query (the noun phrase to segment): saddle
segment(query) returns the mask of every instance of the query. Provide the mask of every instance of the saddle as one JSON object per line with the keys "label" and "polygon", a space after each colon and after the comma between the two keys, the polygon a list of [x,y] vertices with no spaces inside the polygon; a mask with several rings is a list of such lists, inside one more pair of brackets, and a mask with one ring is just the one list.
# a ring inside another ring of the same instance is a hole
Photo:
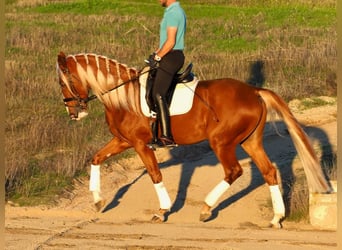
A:
{"label": "saddle", "polygon": [[[166,96],[167,105],[170,107],[170,106],[175,89],[177,85],[178,84],[182,84],[190,82],[194,80],[194,75],[192,71],[193,65],[194,64],[190,63],[189,64],[185,69],[183,72],[180,72],[175,75]],[[146,94],[145,96],[147,104],[150,110],[156,112],[155,107],[155,106],[152,95],[152,89],[155,76],[156,72],[156,68],[155,70],[150,71],[147,78],[146,85]]]}

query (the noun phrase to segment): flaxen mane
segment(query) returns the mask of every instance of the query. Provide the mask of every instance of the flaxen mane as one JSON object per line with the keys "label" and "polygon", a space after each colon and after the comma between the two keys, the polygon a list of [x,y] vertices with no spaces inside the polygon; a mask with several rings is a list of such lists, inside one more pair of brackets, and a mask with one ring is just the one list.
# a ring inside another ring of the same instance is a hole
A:
{"label": "flaxen mane", "polygon": [[[67,62],[71,64],[76,68],[77,76],[85,88],[89,84],[93,92],[98,98],[102,102],[107,106],[115,107],[133,111],[136,113],[140,113],[139,89],[137,77],[138,71],[134,68],[127,67],[127,65],[119,63],[117,61],[104,56],[93,54],[78,54],[74,55],[70,55],[66,57]],[[113,90],[112,89],[124,82],[128,83]],[[69,82],[65,82],[70,90]]]}

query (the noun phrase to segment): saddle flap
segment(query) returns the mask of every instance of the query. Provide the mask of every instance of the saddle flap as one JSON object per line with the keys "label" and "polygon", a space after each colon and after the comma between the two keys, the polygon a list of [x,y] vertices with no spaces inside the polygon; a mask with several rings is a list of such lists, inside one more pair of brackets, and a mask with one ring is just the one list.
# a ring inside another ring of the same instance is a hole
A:
{"label": "saddle flap", "polygon": [[[191,74],[192,65],[189,65],[186,70],[181,73],[183,76],[187,76],[192,75],[193,77],[192,81],[187,81],[180,84],[176,84],[176,86],[171,103],[169,108],[171,116],[183,114],[187,112],[191,109],[195,91],[199,80]],[[150,68],[146,67],[141,71],[139,79],[140,85],[140,100],[142,113],[149,118],[151,115],[151,110],[146,100],[147,89],[146,88],[148,75],[147,73]],[[184,77],[188,80],[190,78]]]}

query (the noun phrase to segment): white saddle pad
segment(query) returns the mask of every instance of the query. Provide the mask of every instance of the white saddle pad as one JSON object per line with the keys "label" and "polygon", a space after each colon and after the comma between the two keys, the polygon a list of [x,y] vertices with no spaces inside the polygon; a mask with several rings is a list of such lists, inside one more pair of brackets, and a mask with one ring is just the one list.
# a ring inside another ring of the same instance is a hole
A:
{"label": "white saddle pad", "polygon": [[[176,115],[180,115],[188,112],[192,107],[195,90],[199,80],[195,76],[193,81],[186,83],[181,83],[177,84],[172,99],[170,107],[170,116]],[[150,110],[148,106],[145,98],[146,90],[146,83],[148,74],[142,73],[148,70],[146,67],[142,72],[141,76],[139,77],[140,87],[140,99],[141,107],[142,111],[145,116],[150,117],[154,115]]]}

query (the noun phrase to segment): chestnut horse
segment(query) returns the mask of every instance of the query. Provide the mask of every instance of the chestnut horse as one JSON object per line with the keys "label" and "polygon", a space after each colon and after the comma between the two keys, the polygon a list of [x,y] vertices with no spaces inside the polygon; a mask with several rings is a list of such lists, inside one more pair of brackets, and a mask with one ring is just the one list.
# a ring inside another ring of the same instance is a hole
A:
{"label": "chestnut horse", "polygon": [[[304,168],[310,191],[322,193],[329,192],[330,188],[325,178],[318,160],[307,136],[283,100],[276,94],[269,90],[252,86],[237,80],[228,78],[222,79],[198,81],[192,108],[186,114],[171,116],[172,133],[176,142],[180,145],[194,144],[204,140],[208,140],[212,149],[225,170],[223,179],[205,198],[203,207],[200,213],[200,220],[205,221],[211,216],[211,210],[221,196],[243,172],[236,155],[235,149],[239,143],[259,169],[265,181],[269,186],[273,206],[274,216],[270,225],[276,227],[281,227],[280,221],[285,217],[285,208],[277,177],[277,171],[270,161],[263,148],[263,131],[265,124],[268,110],[274,110],[280,115],[286,124]],[[100,167],[103,162],[110,157],[133,147],[143,162],[152,181],[160,203],[158,213],[152,217],[152,221],[164,221],[166,212],[171,208],[171,202],[160,171],[154,152],[148,145],[152,137],[150,122],[154,119],[143,115],[141,108],[140,95],[139,71],[104,56],[89,54],[66,55],[60,51],[57,62],[57,72],[65,104],[71,119],[78,120],[87,115],[87,102],[96,96],[105,106],[105,118],[114,137],[92,157],[90,176],[90,190],[93,194],[94,202],[99,211],[105,205],[100,193]],[[95,96],[88,96],[91,89]]]}

